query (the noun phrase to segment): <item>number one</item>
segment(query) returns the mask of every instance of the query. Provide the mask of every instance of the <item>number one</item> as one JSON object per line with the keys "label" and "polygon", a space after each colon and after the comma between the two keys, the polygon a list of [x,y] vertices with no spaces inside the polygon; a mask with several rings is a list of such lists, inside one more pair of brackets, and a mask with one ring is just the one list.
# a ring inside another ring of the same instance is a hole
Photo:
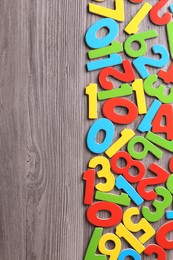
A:
{"label": "number one", "polygon": [[146,16],[151,9],[153,7],[148,3],[146,2],[137,13],[125,28],[124,31],[129,34],[133,34],[137,33],[139,29],[139,25]]}
{"label": "number one", "polygon": [[97,119],[98,115],[97,114],[97,84],[94,84],[92,83],[88,85],[85,89],[85,94],[88,95],[88,118],[91,119]]}
{"label": "number one", "polygon": [[115,143],[111,145],[112,146],[108,148],[105,153],[106,153],[106,154],[109,158],[113,157],[113,155],[117,152],[127,143],[129,143],[127,142],[135,136],[135,135],[134,131],[130,129],[126,129],[125,127],[125,129],[121,131],[121,136]]}
{"label": "number one", "polygon": [[85,190],[84,203],[86,205],[91,205],[93,201],[94,192],[95,180],[95,170],[89,169],[88,170],[84,172],[83,176],[83,180],[87,181],[86,182],[85,186]]}
{"label": "number one", "polygon": [[145,248],[133,234],[121,223],[116,227],[116,234],[119,238],[123,238],[137,251],[140,255],[145,249]]}
{"label": "number one", "polygon": [[143,82],[142,79],[137,79],[132,83],[132,87],[133,91],[137,92],[136,93],[136,96],[138,108],[138,113],[141,114],[146,114],[147,110],[146,106],[146,102],[144,92]]}
{"label": "number one", "polygon": [[123,22],[125,18],[124,15],[124,0],[116,0],[114,1],[115,9],[111,9],[103,6],[101,6],[94,4],[90,3],[89,6],[89,12],[92,13],[102,16],[114,19],[117,21]]}

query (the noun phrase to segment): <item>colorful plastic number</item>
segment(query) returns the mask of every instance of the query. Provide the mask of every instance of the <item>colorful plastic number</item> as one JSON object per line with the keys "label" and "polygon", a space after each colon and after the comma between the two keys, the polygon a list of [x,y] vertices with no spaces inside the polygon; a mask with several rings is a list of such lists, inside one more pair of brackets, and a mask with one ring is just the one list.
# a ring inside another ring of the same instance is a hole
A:
{"label": "colorful plastic number", "polygon": [[[172,173],[173,173],[173,156],[172,156],[169,161],[169,168]],[[173,192],[172,191],[172,193],[173,193]]]}
{"label": "colorful plastic number", "polygon": [[95,170],[88,169],[88,170],[84,172],[83,176],[83,180],[87,181],[86,182],[85,188],[84,203],[86,205],[91,205],[93,201],[94,192],[95,180]]}
{"label": "colorful plastic number", "polygon": [[160,70],[158,73],[159,78],[161,78],[166,84],[173,83],[173,64],[172,62],[168,70],[169,71]]}
{"label": "colorful plastic number", "polygon": [[153,23],[157,25],[165,25],[170,22],[171,18],[172,18],[172,14],[168,12],[164,13],[164,14],[161,18],[158,14],[160,10],[161,9],[170,1],[168,0],[159,0],[152,8],[150,12],[150,18]]}
{"label": "colorful plastic number", "polygon": [[130,85],[128,84],[122,84],[120,87],[115,89],[102,91],[98,92],[98,100],[105,100],[110,98],[121,97],[129,95],[133,94],[132,93],[132,89]]}
{"label": "colorful plastic number", "polygon": [[[122,217],[122,211],[121,207],[113,203],[109,202],[95,202],[94,204],[90,205],[86,213],[87,218],[90,223],[95,226],[102,227],[111,227],[116,225],[121,221]],[[103,219],[99,218],[96,214],[100,211],[106,211],[110,212],[111,216],[109,218]]]}
{"label": "colorful plastic number", "polygon": [[[127,99],[123,98],[114,98],[107,100],[104,104],[102,108],[102,112],[104,116],[113,122],[119,124],[129,124],[135,121],[138,115],[138,110],[135,104],[131,101]],[[115,108],[118,107],[124,107],[128,111],[126,115],[121,115],[115,112]]]}
{"label": "colorful plastic number", "polygon": [[111,191],[114,187],[115,183],[115,178],[113,174],[110,170],[110,164],[108,159],[102,156],[95,156],[97,157],[93,157],[89,162],[88,166],[91,168],[95,168],[100,165],[102,167],[101,170],[97,171],[97,174],[98,178],[104,178],[106,181],[103,183],[99,183],[96,185],[96,189],[103,192],[107,192]]}
{"label": "colorful plastic number", "polygon": [[118,65],[122,63],[122,59],[119,55],[115,54],[111,54],[109,58],[107,58],[95,61],[90,61],[92,62],[87,63],[87,70],[90,71],[98,70],[103,68],[108,67],[115,65]]}
{"label": "colorful plastic number", "polygon": [[[122,174],[127,181],[131,183],[134,183],[138,182],[142,179],[144,175],[146,170],[145,167],[143,163],[136,160],[133,160],[131,156],[126,152],[124,151],[120,151],[122,152],[117,152],[112,158],[110,162],[111,166],[111,169],[117,174]],[[124,167],[119,167],[118,164],[118,160],[120,159],[124,159],[126,164]],[[134,167],[136,168],[138,172],[136,175],[132,175],[130,172],[130,170],[133,166]]]}
{"label": "colorful plastic number", "polygon": [[[102,48],[108,45],[117,37],[119,30],[119,28],[117,22],[112,19],[108,18],[104,18],[97,21],[88,29],[85,36],[85,40],[88,46],[91,48],[95,49]],[[99,30],[104,27],[108,28],[109,32],[107,35],[102,38],[97,38],[96,35]]]}
{"label": "colorful plastic number", "polygon": [[97,247],[101,236],[103,231],[103,228],[95,228],[94,230],[90,241],[85,255],[84,260],[106,260],[106,256],[104,255],[100,255],[96,254]]}
{"label": "colorful plastic number", "polygon": [[139,206],[140,205],[145,201],[142,198],[137,192],[126,180],[122,175],[121,175],[116,178],[116,184],[115,184],[118,189],[121,189],[125,191],[128,195],[134,202],[135,204]]}
{"label": "colorful plastic number", "polygon": [[88,95],[88,109],[89,107],[88,118],[91,119],[97,119],[98,115],[97,114],[97,84],[94,84],[92,83],[88,85],[85,90],[85,94]]}
{"label": "colorful plastic number", "polygon": [[171,12],[172,14],[173,12],[173,4],[170,4],[169,8]]}
{"label": "colorful plastic number", "polygon": [[166,27],[167,31],[167,33],[169,48],[171,57],[173,60],[173,21],[172,21],[168,23]]}
{"label": "colorful plastic number", "polygon": [[152,75],[148,77],[147,77],[144,82],[144,89],[145,91],[149,96],[156,97],[163,103],[168,103],[168,104],[173,102],[173,89],[172,87],[169,93],[170,94],[165,94],[166,86],[162,85],[159,85],[157,88],[153,87],[153,85],[156,81],[157,83],[158,76],[156,75]]}
{"label": "colorful plastic number", "polygon": [[134,66],[142,78],[145,79],[148,75],[149,77],[149,73],[145,67],[147,65],[153,67],[160,68],[166,65],[169,59],[169,54],[166,48],[163,46],[159,44],[152,46],[152,51],[154,54],[158,54],[160,55],[160,59],[159,60],[155,60],[155,59],[143,56],[140,57],[134,60],[133,63]]}
{"label": "colorful plastic number", "polygon": [[[166,133],[166,136],[167,140],[172,140],[173,138],[173,109],[172,105],[168,104],[163,104],[158,111],[153,121],[152,126],[152,132],[157,133]],[[166,122],[165,125],[163,125],[161,124],[162,120],[162,118],[164,118]]]}
{"label": "colorful plastic number", "polygon": [[152,205],[156,210],[154,212],[149,209],[148,207],[144,206],[143,205],[142,212],[143,216],[150,222],[156,222],[160,220],[163,216],[165,212],[165,209],[171,205],[172,201],[172,196],[168,190],[166,188],[162,187],[156,187],[155,190],[158,196],[162,196],[164,200],[160,201],[156,199],[152,204]]}
{"label": "colorful plastic number", "polygon": [[138,232],[142,230],[144,232],[138,239],[141,244],[142,244],[146,243],[149,239],[155,235],[155,231],[151,225],[149,224],[147,220],[143,218],[137,223],[133,223],[131,219],[133,216],[140,215],[139,209],[134,207],[132,208],[130,208],[125,211],[123,217],[123,222],[125,226],[129,231],[134,232]]}
{"label": "colorful plastic number", "polygon": [[155,177],[145,178],[140,181],[137,188],[138,193],[140,194],[143,199],[148,200],[152,200],[156,199],[157,195],[155,191],[153,189],[149,191],[146,191],[146,189],[148,186],[161,184],[166,182],[169,176],[169,172],[168,172],[159,166],[159,165],[153,163],[149,166],[149,170],[155,174],[157,176]]}
{"label": "colorful plastic number", "polygon": [[163,138],[151,132],[148,132],[146,136],[147,139],[153,143],[171,152],[173,152],[173,140],[170,141],[166,140]]}
{"label": "colorful plastic number", "polygon": [[[145,40],[153,38],[158,36],[158,33],[154,30],[151,30],[143,32],[133,35],[129,36],[125,42],[124,47],[126,52],[128,56],[135,58],[140,57],[138,56],[143,56],[147,51],[147,45],[145,41]],[[135,43],[133,42],[138,42],[140,47],[139,48],[138,50],[133,50],[131,47],[132,43]]]}
{"label": "colorful plastic number", "polygon": [[173,193],[173,174],[171,174],[167,180],[166,185],[167,189],[171,192],[172,195]]}
{"label": "colorful plastic number", "polygon": [[138,127],[138,130],[142,132],[147,132],[151,129],[152,125],[152,122],[154,118],[162,103],[159,101],[155,99],[148,110],[147,114],[146,114]]}
{"label": "colorful plastic number", "polygon": [[[88,149],[92,152],[98,154],[103,152],[108,149],[112,142],[114,137],[114,127],[113,123],[109,120],[104,118],[100,118],[93,123],[88,132],[87,137],[87,141],[86,139]],[[103,130],[105,131],[105,138],[103,142],[101,143],[97,143],[96,141],[96,137],[99,131],[100,131]]]}
{"label": "colorful plastic number", "polygon": [[98,200],[110,202],[120,205],[124,206],[128,206],[130,205],[130,201],[131,201],[128,195],[124,193],[121,193],[120,195],[108,193],[97,191],[95,197],[96,200]]}
{"label": "colorful plastic number", "polygon": [[123,250],[119,256],[118,260],[125,260],[127,256],[129,256],[133,257],[134,260],[141,260],[141,257],[140,256],[135,250],[131,249],[127,249]]}
{"label": "colorful plastic number", "polygon": [[146,4],[145,2],[141,8],[132,19],[129,24],[125,27],[124,31],[129,34],[135,34],[137,33],[139,29],[139,25],[146,16],[151,9],[153,7],[148,3],[146,1]]}
{"label": "colorful plastic number", "polygon": [[133,130],[129,129],[126,129],[125,127],[125,129],[121,131],[121,137],[113,144],[107,149],[105,153],[106,153],[106,155],[110,158],[117,152],[127,143],[128,143],[130,139],[134,137],[135,134]]}
{"label": "colorful plastic number", "polygon": [[142,79],[136,79],[132,84],[132,88],[134,92],[135,90],[136,96],[138,109],[138,113],[141,114],[145,114],[147,112],[146,101],[145,97],[144,92],[143,82]]}
{"label": "colorful plastic number", "polygon": [[[163,154],[163,152],[149,141],[145,138],[141,136],[134,136],[129,142],[127,147],[128,151],[133,158],[138,160],[142,160],[143,159],[147,156],[148,152],[152,153],[156,158],[161,159]],[[143,146],[143,150],[141,151],[136,151],[135,148],[134,148],[137,143],[141,144]]]}
{"label": "colorful plastic number", "polygon": [[166,211],[166,218],[170,220],[172,220],[173,218],[173,211]]}
{"label": "colorful plastic number", "polygon": [[[167,189],[169,190],[172,195],[173,193],[173,174],[171,174],[167,180],[166,185]],[[173,211],[167,211],[166,214],[166,218],[169,219],[173,219]],[[169,165],[170,164],[169,168],[172,169],[172,165],[171,165],[173,161],[172,159],[173,157],[170,159]]]}
{"label": "colorful plastic number", "polygon": [[147,246],[144,252],[145,254],[151,256],[149,255],[156,254],[157,256],[157,260],[166,260],[166,253],[163,248],[158,246],[159,245],[153,244],[151,244]]}
{"label": "colorful plastic number", "polygon": [[128,83],[129,82],[133,81],[135,79],[135,75],[130,61],[128,60],[124,60],[122,63],[122,65],[124,72],[122,72],[112,67],[103,69],[100,73],[99,76],[99,81],[102,88],[105,89],[109,90],[114,88],[113,84],[112,82],[107,80],[107,77],[110,76],[120,81]]}
{"label": "colorful plastic number", "polygon": [[168,240],[167,235],[168,235],[170,231],[171,233],[173,230],[173,221],[171,221],[166,223],[161,227],[160,227],[156,234],[156,238],[157,244],[161,247],[165,249],[169,249],[167,250],[173,249],[173,240]]}
{"label": "colorful plastic number", "polygon": [[[110,44],[114,38],[118,35],[119,27],[118,29],[118,24],[112,19],[108,18],[104,18],[94,23],[88,30],[85,38],[87,45],[91,48],[99,48],[99,50],[93,50],[94,54],[98,52],[101,47],[101,52],[105,51],[104,47]],[[121,64],[122,60],[122,59],[119,55],[115,54],[110,54],[110,57],[108,58],[103,59],[87,63],[87,67],[88,71],[98,70],[99,69],[119,64]],[[108,27],[109,32],[105,37],[101,38],[97,38],[96,35],[97,31],[104,27]],[[108,50],[109,50],[110,46],[107,46]],[[96,55],[99,56],[101,55]]]}
{"label": "colorful plastic number", "polygon": [[[99,228],[95,228],[83,260],[106,260],[107,256],[111,260],[124,260],[128,257],[139,260],[144,256],[139,256],[143,252],[148,255],[156,253],[158,260],[166,260],[166,253],[164,249],[173,249],[173,240],[169,239],[168,234],[173,231],[173,221],[166,223],[157,231],[156,238],[157,245],[150,245],[145,249],[144,244],[155,235],[155,231],[149,222],[153,223],[160,220],[165,214],[167,219],[173,219],[173,210],[167,210],[173,202],[173,175],[155,163],[150,164],[148,168],[155,176],[145,177],[146,168],[140,160],[144,159],[149,153],[157,159],[161,159],[163,154],[161,147],[173,153],[173,88],[159,84],[156,88],[153,83],[157,84],[158,77],[168,84],[173,83],[173,61],[168,70],[160,69],[157,75],[150,75],[146,67],[163,68],[169,61],[169,57],[173,58],[173,28],[172,13],[166,11],[160,16],[160,10],[170,1],[166,0],[159,0],[153,6],[147,2],[143,3],[138,11],[132,19],[123,30],[130,35],[124,42],[124,46],[116,39],[119,32],[119,26],[117,21],[124,22],[124,0],[114,0],[115,9],[108,8],[97,3],[105,0],[94,0],[97,4],[89,3],[89,12],[101,16],[105,17],[93,23],[88,29],[85,36],[86,45],[90,48],[88,55],[89,61],[86,65],[88,71],[100,70],[98,78],[102,91],[98,91],[97,84],[91,82],[85,89],[88,102],[88,119],[96,119],[91,125],[87,133],[86,142],[88,148],[91,153],[100,154],[104,153],[109,159],[101,155],[96,156],[89,161],[88,168],[82,175],[85,182],[84,197],[84,204],[88,206],[86,216],[89,223]],[[157,37],[158,33],[153,29],[138,33],[140,25],[149,12],[151,21],[157,25],[166,25],[170,51],[170,55],[165,47],[160,44],[154,45],[150,50],[154,53],[153,58],[145,56],[147,52],[147,40]],[[116,124],[125,125],[133,123],[140,114],[144,116],[137,129],[142,133],[147,132],[146,136],[135,136],[134,130],[125,128],[120,130],[120,137],[117,137],[117,129]],[[156,98],[147,110],[145,92],[150,96]],[[127,248],[121,252],[121,237],[134,249]],[[127,55],[135,60],[123,60],[119,53],[123,51],[123,46]],[[141,208],[142,218],[138,208],[129,208],[123,213],[123,206],[131,206],[131,202]],[[115,234],[109,233],[103,234],[103,228],[108,228],[116,226]],[[98,100],[106,102],[101,102],[103,118],[98,119]],[[169,169],[173,174],[173,155],[169,162]],[[129,99],[123,98],[133,94],[132,99],[136,98],[134,103]],[[128,0],[133,3],[140,3],[144,0]],[[141,77],[136,80],[135,68]],[[107,243],[113,242],[114,246],[111,250]],[[154,133],[164,133],[166,139],[160,136]],[[128,153],[120,150],[126,145]],[[110,216],[104,217],[101,213],[105,211]],[[144,203],[144,201],[151,201],[151,207]],[[168,9],[172,12],[173,8],[171,4]],[[118,80],[125,84],[114,83]],[[139,47],[132,47],[136,42]],[[159,186],[165,184],[167,188]],[[102,33],[106,27],[106,33]],[[98,249],[101,254],[97,253]]]}
{"label": "colorful plastic number", "polygon": [[91,50],[88,52],[88,55],[89,59],[94,59],[109,55],[114,53],[118,53],[123,51],[123,47],[121,43],[117,41],[113,41],[115,42],[109,43],[111,44],[107,46],[102,48]]}
{"label": "colorful plastic number", "polygon": [[145,248],[133,234],[121,223],[116,227],[116,235],[118,235],[118,237],[123,238],[140,254],[145,250]]}
{"label": "colorful plastic number", "polygon": [[111,18],[121,22],[125,21],[124,20],[124,0],[115,0],[115,10],[102,6],[100,6],[95,4],[89,3],[89,12],[92,13],[102,16]]}
{"label": "colorful plastic number", "polygon": [[[121,243],[120,239],[116,235],[111,233],[106,233],[108,234],[104,234],[101,238],[99,242],[99,245],[98,246],[99,250],[102,254],[110,256],[109,259],[110,260],[117,260],[120,252],[121,250]],[[109,241],[113,241],[115,245],[116,246],[112,249],[109,249],[106,247],[106,243]]]}

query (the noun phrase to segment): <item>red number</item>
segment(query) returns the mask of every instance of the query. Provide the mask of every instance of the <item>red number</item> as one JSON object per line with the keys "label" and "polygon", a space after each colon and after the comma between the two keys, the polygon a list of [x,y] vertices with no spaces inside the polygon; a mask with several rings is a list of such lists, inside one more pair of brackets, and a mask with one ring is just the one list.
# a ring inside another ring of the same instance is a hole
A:
{"label": "red number", "polygon": [[[110,160],[112,170],[117,174],[122,174],[126,180],[130,182],[130,183],[134,183],[138,182],[142,179],[144,175],[146,170],[144,164],[141,162],[137,160],[133,160],[132,157],[126,152],[124,151],[116,153],[112,158],[111,161]],[[139,173],[135,176],[131,175],[129,171],[131,167],[133,167],[137,168],[138,172]],[[122,158],[126,161],[126,165],[123,167],[119,167],[117,161]]]}
{"label": "red number", "polygon": [[169,164],[169,168],[172,173],[173,173],[173,155],[170,159]]}
{"label": "red number", "polygon": [[173,83],[173,64],[172,62],[167,72],[162,70],[161,69],[158,73],[158,76],[162,79],[163,79],[164,82],[168,84],[171,83]]}
{"label": "red number", "polygon": [[161,227],[160,227],[156,234],[156,240],[159,246],[160,246],[165,249],[173,249],[173,240],[168,240],[167,237],[168,233],[172,231],[173,231],[173,221],[171,221],[166,223]]}
{"label": "red number", "polygon": [[[167,140],[172,140],[173,138],[173,109],[172,105],[168,104],[163,104],[159,109],[153,121],[152,126],[152,132],[157,133],[166,133],[167,137]],[[160,124],[164,115],[166,119],[166,124],[164,126]]]}
{"label": "red number", "polygon": [[[136,119],[138,115],[138,110],[136,105],[131,101],[127,99],[121,98],[113,98],[108,100],[104,103],[104,104],[102,108],[103,115],[110,120],[115,123],[120,124],[129,124],[136,120]],[[128,111],[129,112],[125,115],[120,115],[115,112],[115,108],[117,107],[125,107]]]}
{"label": "red number", "polygon": [[[102,227],[111,227],[116,225],[121,221],[123,213],[121,207],[113,203],[109,202],[96,202],[89,207],[86,213],[87,218],[89,222],[95,226]],[[111,216],[108,218],[104,219],[100,219],[97,215],[97,213],[100,211],[107,211],[111,213]]]}
{"label": "red number", "polygon": [[110,76],[123,82],[130,82],[136,79],[135,78],[135,77],[133,69],[130,61],[128,60],[124,60],[122,63],[122,64],[124,71],[125,72],[121,72],[116,69],[112,67],[109,67],[102,70],[99,75],[99,81],[102,88],[105,89],[109,90],[114,88],[113,85],[113,83],[107,80],[107,77]]}
{"label": "red number", "polygon": [[86,182],[85,189],[84,204],[87,205],[91,205],[93,201],[94,192],[95,178],[95,170],[89,169],[88,170],[84,172],[83,176],[83,180],[87,181]]}
{"label": "red number", "polygon": [[168,178],[170,174],[165,170],[159,166],[153,163],[149,166],[149,170],[153,172],[153,173],[157,175],[157,177],[153,178],[145,178],[140,181],[137,188],[138,193],[140,194],[143,199],[148,200],[152,200],[156,199],[157,195],[155,191],[151,190],[152,191],[146,191],[146,187],[148,186],[161,184],[165,182]]}
{"label": "red number", "polygon": [[157,25],[165,25],[170,22],[171,18],[172,18],[172,14],[168,12],[164,13],[164,14],[161,18],[158,14],[161,8],[165,6],[169,1],[170,0],[159,0],[152,8],[150,12],[150,18],[153,23]]}
{"label": "red number", "polygon": [[166,260],[166,253],[163,248],[158,246],[159,245],[153,244],[151,244],[147,246],[144,252],[145,254],[150,256],[151,255],[155,253],[156,255],[157,253],[157,260]]}

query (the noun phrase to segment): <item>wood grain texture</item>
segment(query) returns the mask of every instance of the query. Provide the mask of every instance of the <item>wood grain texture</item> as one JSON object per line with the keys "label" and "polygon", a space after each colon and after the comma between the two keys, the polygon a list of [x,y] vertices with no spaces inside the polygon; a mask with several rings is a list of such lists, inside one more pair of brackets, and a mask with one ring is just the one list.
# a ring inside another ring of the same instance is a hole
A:
{"label": "wood grain texture", "polygon": [[[87,104],[84,95],[84,87],[91,82],[96,82],[98,72],[86,73],[85,66],[87,49],[84,44],[83,38],[86,30],[98,17],[87,13],[87,4],[89,0],[83,1],[79,0],[73,1],[63,0],[10,0],[6,1],[0,0],[0,51],[1,55],[0,70],[0,205],[0,260],[51,260],[72,259],[79,260],[83,259],[86,248],[93,229],[85,220],[85,208],[82,204],[83,200],[83,192],[82,173],[92,155],[85,149],[85,137],[90,123],[87,119]],[[126,15],[126,21],[130,20],[135,11],[130,3],[125,1],[129,11]],[[165,167],[167,160],[166,153],[161,164]],[[107,1],[103,3],[110,7],[113,1]],[[146,21],[143,25],[145,29],[151,27]],[[173,254],[170,250],[168,259],[173,259]],[[163,36],[160,41],[166,45],[166,40]],[[124,35],[120,34],[119,40],[124,41]],[[121,128],[117,127],[115,139]],[[164,33],[164,28],[160,28],[159,33]],[[151,40],[149,46],[158,40]],[[124,25],[119,26],[122,31]],[[157,222],[156,227],[162,224]],[[152,101],[148,98],[148,103]],[[137,123],[132,126],[136,127]]]}

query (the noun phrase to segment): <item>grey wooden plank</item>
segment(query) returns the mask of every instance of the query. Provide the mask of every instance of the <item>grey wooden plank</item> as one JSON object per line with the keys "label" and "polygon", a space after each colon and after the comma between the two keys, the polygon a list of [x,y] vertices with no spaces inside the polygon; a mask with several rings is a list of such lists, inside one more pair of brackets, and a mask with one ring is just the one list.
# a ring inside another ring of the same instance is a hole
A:
{"label": "grey wooden plank", "polygon": [[26,120],[23,107],[21,101],[25,99],[25,89],[23,89],[22,78],[23,70],[21,60],[21,35],[20,26],[18,26],[19,12],[20,14],[19,2],[14,3],[14,1],[1,1],[0,29],[1,33],[0,46],[1,57],[0,72],[0,80],[1,106],[0,113],[1,117],[0,124],[0,185],[0,239],[1,243],[0,252],[0,258],[5,260],[8,259],[26,259],[26,220],[26,193],[25,170],[25,148],[23,145],[26,138]]}
{"label": "grey wooden plank", "polygon": [[51,1],[8,1],[8,3],[1,2],[1,77],[1,114],[3,118],[1,122],[1,215],[1,240],[0,259],[61,259],[65,258],[83,259],[83,219],[82,196],[78,196],[83,193],[81,180],[83,147],[80,147],[82,136],[81,130],[78,126],[82,126],[81,107],[77,106],[81,94],[79,89],[82,88],[81,61],[79,57],[81,43],[78,38],[81,25],[79,20],[81,4],[72,6],[67,1],[63,2]]}

